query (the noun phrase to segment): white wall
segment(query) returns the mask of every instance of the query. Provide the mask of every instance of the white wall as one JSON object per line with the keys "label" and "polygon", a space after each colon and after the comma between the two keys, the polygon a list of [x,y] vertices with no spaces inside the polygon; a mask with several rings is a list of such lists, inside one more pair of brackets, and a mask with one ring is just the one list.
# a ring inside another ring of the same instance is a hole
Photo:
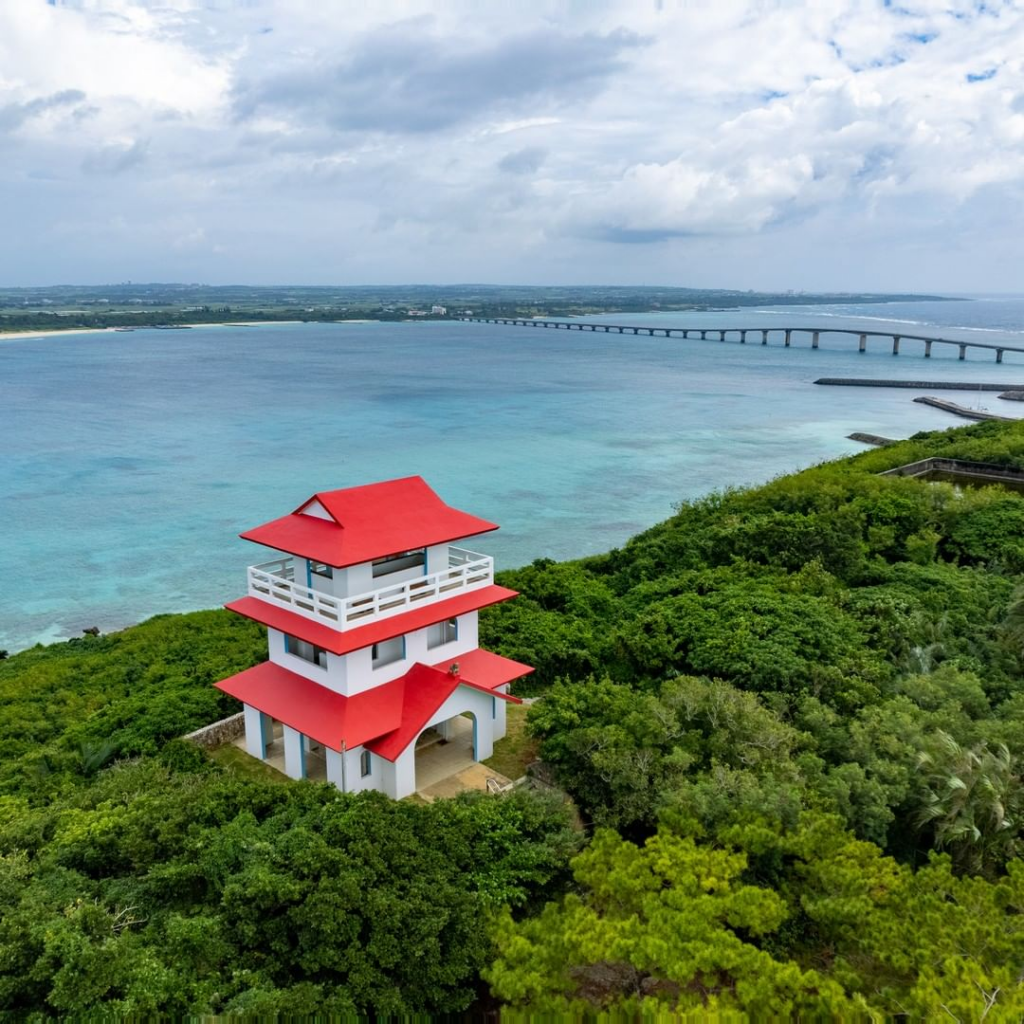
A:
{"label": "white wall", "polygon": [[362,777],[360,762],[364,748],[360,745],[344,752],[344,769],[347,791],[353,793],[370,790],[375,790],[388,793],[388,777],[392,772],[389,761],[371,752],[371,775]]}
{"label": "white wall", "polygon": [[327,669],[322,668],[296,655],[285,652],[285,634],[281,631],[268,627],[268,652],[270,661],[288,670],[341,694],[346,694],[346,680],[348,673],[348,663],[345,657],[327,653]]}
{"label": "white wall", "polygon": [[[350,695],[364,691],[401,677],[417,662],[430,665],[450,660],[455,660],[478,646],[478,613],[474,611],[458,617],[458,639],[447,644],[428,649],[426,628],[406,634],[405,658],[376,669],[372,668],[372,652],[370,647],[345,655],[346,663],[344,676],[331,669],[332,679],[342,679],[345,688],[337,691]],[[286,656],[290,660],[302,661]]]}
{"label": "white wall", "polygon": [[[493,738],[492,699],[491,695],[465,687],[458,687],[424,725],[424,730],[463,713],[471,712],[476,720],[476,733],[477,747],[475,756],[477,760],[484,760],[493,754]],[[415,739],[394,762],[394,788],[387,792],[398,800],[416,791],[415,772]]]}

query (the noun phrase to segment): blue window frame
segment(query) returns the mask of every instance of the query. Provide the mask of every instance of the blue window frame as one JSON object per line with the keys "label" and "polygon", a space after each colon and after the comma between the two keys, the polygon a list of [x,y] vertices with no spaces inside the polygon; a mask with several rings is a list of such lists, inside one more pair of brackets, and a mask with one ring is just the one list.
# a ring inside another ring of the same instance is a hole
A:
{"label": "blue window frame", "polygon": [[328,667],[327,650],[288,634],[284,634],[284,648],[286,653],[302,659],[323,669]]}
{"label": "blue window frame", "polygon": [[427,646],[429,650],[454,641],[458,639],[458,618],[453,618],[432,625],[427,628]]}

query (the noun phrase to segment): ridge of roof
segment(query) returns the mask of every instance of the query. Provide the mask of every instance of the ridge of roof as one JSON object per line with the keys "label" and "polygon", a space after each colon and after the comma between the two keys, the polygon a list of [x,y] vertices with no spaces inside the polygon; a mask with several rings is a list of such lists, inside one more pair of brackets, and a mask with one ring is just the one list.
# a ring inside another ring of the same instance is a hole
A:
{"label": "ridge of roof", "polygon": [[[311,558],[337,568],[342,568],[400,552],[445,543],[498,529],[497,524],[450,506],[418,475],[346,488],[316,492],[291,513],[240,533],[242,538],[302,557]],[[303,512],[315,500],[330,519]]]}

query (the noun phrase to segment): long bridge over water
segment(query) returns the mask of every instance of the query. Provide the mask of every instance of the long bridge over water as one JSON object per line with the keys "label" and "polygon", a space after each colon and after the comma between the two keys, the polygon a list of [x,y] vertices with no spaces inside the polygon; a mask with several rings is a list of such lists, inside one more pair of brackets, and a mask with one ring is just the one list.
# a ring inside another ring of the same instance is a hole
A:
{"label": "long bridge over water", "polygon": [[859,339],[859,352],[867,352],[868,338],[883,338],[891,341],[893,355],[899,355],[901,342],[923,342],[925,357],[930,357],[935,344],[959,346],[959,360],[965,360],[968,348],[994,351],[996,363],[1002,363],[1004,352],[1024,353],[1024,348],[1000,343],[989,343],[880,331],[841,328],[830,326],[818,327],[714,328],[689,328],[660,326],[603,324],[580,320],[570,321],[545,319],[461,316],[454,319],[468,322],[497,324],[544,329],[560,329],[625,334],[689,338],[694,335],[704,341],[710,336],[717,335],[717,341],[724,342],[729,336],[736,335],[740,343],[746,344],[748,335],[755,337],[760,334],[760,345],[768,345],[770,336],[781,336],[785,347],[790,347],[793,337],[798,334],[809,335],[812,349],[818,349],[821,335],[830,334],[850,335]]}

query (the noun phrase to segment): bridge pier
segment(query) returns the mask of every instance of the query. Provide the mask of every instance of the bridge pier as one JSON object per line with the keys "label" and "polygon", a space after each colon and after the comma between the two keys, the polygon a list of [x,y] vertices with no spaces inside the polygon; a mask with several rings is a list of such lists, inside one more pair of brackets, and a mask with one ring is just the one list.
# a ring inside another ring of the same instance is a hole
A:
{"label": "bridge pier", "polygon": [[927,358],[931,358],[932,340],[925,341],[925,349],[924,356]]}
{"label": "bridge pier", "polygon": [[820,331],[812,331],[812,349],[818,350],[819,346],[819,339]]}
{"label": "bridge pier", "polygon": [[740,336],[739,340],[741,344],[746,344],[746,334],[747,334],[746,330],[740,330],[739,334]]}
{"label": "bridge pier", "polygon": [[863,333],[859,335],[859,352],[862,353],[866,352],[867,335]]}
{"label": "bridge pier", "polygon": [[784,343],[785,347],[790,347],[791,343],[791,329],[785,329]]}
{"label": "bridge pier", "polygon": [[895,357],[899,354],[899,350],[900,336],[893,335],[893,346],[892,353]]}
{"label": "bridge pier", "polygon": [[996,349],[996,363],[1002,363],[1004,350],[1002,349]]}
{"label": "bridge pier", "polygon": [[963,361],[966,357],[967,344],[959,344],[959,360]]}
{"label": "bridge pier", "polygon": [[765,346],[768,344],[768,331],[762,329],[761,332],[762,337],[761,342],[762,345]]}
{"label": "bridge pier", "polygon": [[700,339],[702,340],[706,340],[707,331],[701,331],[700,334]]}
{"label": "bridge pier", "polygon": [[719,339],[718,337],[719,342],[723,342],[725,339],[725,333],[727,333],[723,330],[721,330],[717,333],[719,333]]}

